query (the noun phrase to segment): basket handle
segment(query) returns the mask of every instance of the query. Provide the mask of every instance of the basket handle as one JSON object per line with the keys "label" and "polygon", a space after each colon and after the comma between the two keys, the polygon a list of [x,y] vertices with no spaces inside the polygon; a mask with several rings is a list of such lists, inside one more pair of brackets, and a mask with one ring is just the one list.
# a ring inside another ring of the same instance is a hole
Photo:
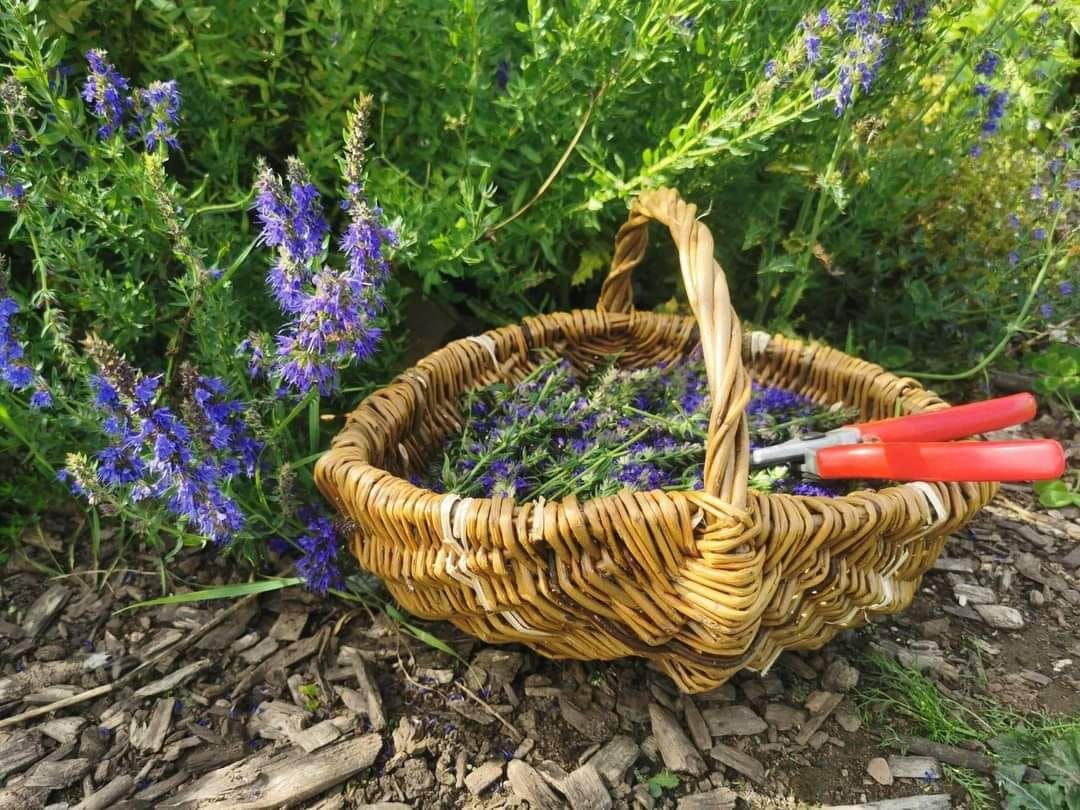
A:
{"label": "basket handle", "polygon": [[742,337],[740,321],[732,308],[724,271],[714,257],[714,240],[708,228],[696,219],[697,207],[684,201],[673,188],[643,191],[632,203],[628,220],[617,232],[610,271],[603,285],[597,307],[602,312],[633,314],[631,272],[642,260],[647,245],[649,220],[656,220],[669,228],[677,249],[685,288],[699,328],[711,400],[711,409],[705,460],[704,491],[742,509],[746,503],[749,468],[749,435],[745,410],[750,398],[750,381],[741,356]]}

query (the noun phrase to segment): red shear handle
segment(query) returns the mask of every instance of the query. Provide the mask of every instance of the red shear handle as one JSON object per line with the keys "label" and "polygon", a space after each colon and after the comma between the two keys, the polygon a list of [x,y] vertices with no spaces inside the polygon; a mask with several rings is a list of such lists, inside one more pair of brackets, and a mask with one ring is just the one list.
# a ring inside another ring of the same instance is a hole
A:
{"label": "red shear handle", "polygon": [[962,438],[1027,422],[1035,416],[1037,409],[1036,399],[1029,393],[1020,393],[1014,395],[958,406],[936,411],[858,424],[853,426],[859,430],[864,440],[876,440],[884,442],[933,442]]}
{"label": "red shear handle", "polygon": [[996,442],[861,444],[824,448],[816,453],[816,473],[823,479],[880,479],[904,481],[1027,481],[1056,479],[1063,474],[1065,466],[1064,452],[1060,444],[1052,440],[1017,440]]}

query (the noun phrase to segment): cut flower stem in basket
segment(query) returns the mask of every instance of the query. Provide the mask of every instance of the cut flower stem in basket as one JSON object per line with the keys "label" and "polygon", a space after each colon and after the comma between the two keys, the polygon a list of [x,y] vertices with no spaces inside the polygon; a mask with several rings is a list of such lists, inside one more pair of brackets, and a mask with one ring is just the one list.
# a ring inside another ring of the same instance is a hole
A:
{"label": "cut flower stem in basket", "polygon": [[[465,425],[446,451],[413,481],[438,491],[473,497],[504,495],[519,501],[574,495],[580,499],[612,495],[622,489],[697,489],[701,488],[710,405],[708,387],[700,350],[679,362],[638,369],[620,367],[616,357],[589,373],[578,373],[566,361],[548,361],[516,385],[498,384],[470,392],[464,402]],[[854,408],[818,406],[807,398],[780,388],[754,385],[748,411],[752,447],[767,446],[837,428],[858,416]],[[802,479],[790,464],[778,463],[752,472],[749,485],[756,490],[831,497],[849,490],[852,482],[819,482]]]}

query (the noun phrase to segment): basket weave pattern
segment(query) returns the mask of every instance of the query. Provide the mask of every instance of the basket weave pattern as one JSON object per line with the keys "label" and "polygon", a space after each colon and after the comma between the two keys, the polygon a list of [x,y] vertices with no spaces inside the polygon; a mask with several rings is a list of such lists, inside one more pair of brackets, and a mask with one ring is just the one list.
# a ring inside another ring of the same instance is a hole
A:
{"label": "basket weave pattern", "polygon": [[[993,483],[914,483],[830,499],[748,492],[749,452],[746,410],[751,379],[792,390],[826,405],[841,400],[869,419],[948,407],[918,384],[832,349],[761,333],[743,334],[708,230],[672,189],[642,193],[616,239],[613,262],[597,308],[545,315],[448,344],[360,403],[315,468],[316,483],[326,497],[358,526],[350,545],[361,566],[379,577],[403,607],[420,617],[445,620],[490,643],[520,642],[548,657],[601,661],[636,655],[649,659],[687,693],[718,687],[740,668],[766,670],[783,650],[818,648],[841,630],[906,608],[949,534],[965,523],[997,492]],[[462,427],[461,397],[468,389],[522,379],[547,359],[566,358],[580,371],[619,351],[624,367],[645,367],[684,358],[701,342],[712,402],[702,491],[623,491],[614,497],[516,503],[507,497],[465,498],[423,490],[404,480]],[[634,311],[629,276],[645,253],[650,219],[670,228],[694,318]]]}

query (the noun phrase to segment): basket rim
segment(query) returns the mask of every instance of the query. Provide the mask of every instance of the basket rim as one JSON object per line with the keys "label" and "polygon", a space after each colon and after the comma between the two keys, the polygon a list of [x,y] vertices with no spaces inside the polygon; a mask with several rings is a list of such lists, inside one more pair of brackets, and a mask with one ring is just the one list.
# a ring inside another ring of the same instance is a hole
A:
{"label": "basket rim", "polygon": [[[489,338],[509,330],[520,330],[527,352],[533,349],[528,322],[543,318],[573,317],[580,314],[597,315],[597,310],[588,307],[524,317],[519,321],[453,340],[418,359],[388,382],[372,391],[346,413],[346,423],[335,435],[329,448],[318,457],[313,470],[316,481],[326,481],[337,496],[335,476],[320,472],[339,459],[349,468],[364,467],[377,470],[396,484],[399,494],[409,497],[427,496],[440,499],[451,497],[477,505],[492,505],[510,501],[515,511],[528,506],[537,507],[571,498],[582,508],[591,503],[606,501],[628,491],[631,495],[652,493],[722,501],[700,490],[665,489],[635,490],[627,487],[612,495],[596,496],[580,500],[574,494],[560,497],[519,500],[504,496],[464,496],[451,492],[440,492],[421,486],[367,459],[358,459],[350,448],[338,446],[339,440],[350,432],[353,415],[367,408],[380,393],[404,384],[409,377],[423,379],[423,363],[482,338]],[[821,348],[863,364],[862,372],[875,370],[889,382],[904,383],[908,390],[914,388],[936,398],[941,407],[904,406],[898,416],[953,407],[913,378],[897,376],[881,366],[822,343],[756,330],[743,329],[744,345],[749,339],[752,354],[758,354],[778,339],[816,354]],[[902,482],[878,489],[861,489],[831,498],[749,490],[751,502],[770,498],[841,504],[864,500],[867,495],[914,494],[931,501],[926,482]],[[691,328],[691,338],[697,340],[697,325],[692,316],[643,310],[634,310],[629,313],[601,313],[604,318],[616,322],[643,318],[674,321]],[[967,482],[939,482],[939,486],[966,486]],[[937,517],[944,521],[953,510],[945,504],[945,512]],[[755,376],[752,366],[748,368],[751,378]]]}

